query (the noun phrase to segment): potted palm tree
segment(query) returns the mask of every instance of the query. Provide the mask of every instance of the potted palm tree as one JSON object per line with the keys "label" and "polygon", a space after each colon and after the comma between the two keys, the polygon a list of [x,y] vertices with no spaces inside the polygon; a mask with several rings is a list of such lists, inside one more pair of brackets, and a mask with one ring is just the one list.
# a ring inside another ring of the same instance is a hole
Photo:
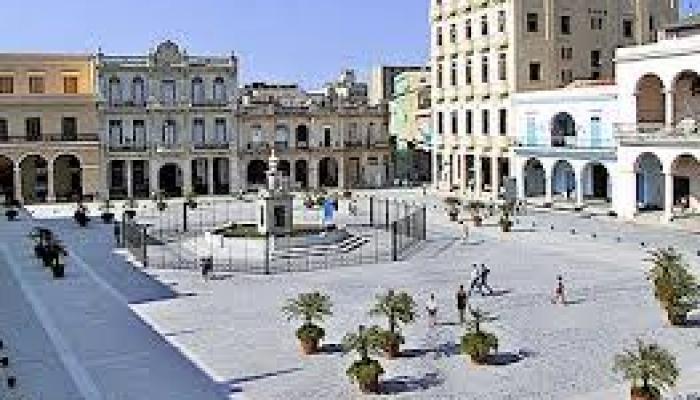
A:
{"label": "potted palm tree", "polygon": [[630,400],[661,400],[661,390],[675,386],[679,373],[675,358],[671,353],[654,343],[644,343],[641,339],[637,339],[636,348],[626,350],[622,353],[615,356],[613,370],[623,375],[626,380],[631,382]]}
{"label": "potted palm tree", "polygon": [[192,191],[191,191],[189,192],[188,192],[185,199],[186,201],[187,206],[191,209],[196,209],[197,207],[196,197],[196,193]]}
{"label": "potted palm tree", "polygon": [[112,207],[109,197],[106,197],[102,204],[101,209],[102,211],[101,218],[104,224],[110,224],[113,222],[114,218],[114,213],[111,211]]}
{"label": "potted palm tree", "polygon": [[483,221],[482,211],[485,207],[484,203],[477,201],[473,201],[468,204],[468,208],[471,214],[474,226],[479,227],[482,225]]}
{"label": "potted palm tree", "polygon": [[153,192],[152,199],[154,202],[158,211],[165,211],[167,208],[167,202],[165,202],[163,193],[161,192]]}
{"label": "potted palm tree", "polygon": [[370,315],[375,316],[383,316],[387,318],[388,322],[388,329],[381,332],[380,336],[382,349],[388,358],[396,358],[400,353],[400,345],[404,343],[404,339],[398,327],[399,322],[406,324],[414,322],[416,315],[416,303],[410,295],[404,292],[396,293],[390,289],[386,294],[377,296],[375,306],[370,310]]}
{"label": "potted palm tree", "polygon": [[493,334],[486,332],[481,329],[481,325],[485,322],[493,320],[488,314],[478,309],[470,310],[472,318],[468,325],[466,333],[462,336],[460,346],[462,353],[469,355],[472,362],[478,365],[486,364],[492,351],[498,350],[498,338]]}
{"label": "potted palm tree", "polygon": [[513,222],[511,217],[513,209],[513,204],[507,203],[501,206],[501,216],[499,220],[499,224],[503,233],[512,232]]}
{"label": "potted palm tree", "polygon": [[297,319],[303,321],[303,325],[297,329],[296,335],[300,342],[302,353],[307,355],[316,353],[318,351],[319,341],[325,337],[325,331],[320,327],[314,324],[315,321],[321,322],[327,316],[332,315],[331,309],[332,305],[329,296],[316,292],[299,294],[297,298],[289,299],[287,303],[282,309],[283,313],[287,316],[288,320]]}
{"label": "potted palm tree", "polygon": [[364,326],[360,325],[357,333],[350,333],[345,336],[343,340],[343,350],[346,352],[354,351],[358,354],[359,358],[351,364],[346,373],[352,383],[357,382],[361,392],[367,394],[379,392],[379,378],[384,372],[380,363],[376,360],[370,358],[370,354],[375,354],[379,352],[381,348],[381,330],[378,326],[373,326],[368,329]]}
{"label": "potted palm tree", "polygon": [[655,296],[665,311],[669,322],[673,325],[684,325],[687,321],[687,314],[697,307],[700,300],[700,287],[695,277],[689,271],[688,265],[683,259],[682,255],[672,248],[651,251],[647,261],[651,262],[652,267],[648,274],[648,278],[653,284]]}
{"label": "potted palm tree", "polygon": [[448,197],[444,199],[446,206],[447,213],[451,221],[455,222],[458,218],[459,214],[459,208],[460,202],[458,198],[454,197]]}

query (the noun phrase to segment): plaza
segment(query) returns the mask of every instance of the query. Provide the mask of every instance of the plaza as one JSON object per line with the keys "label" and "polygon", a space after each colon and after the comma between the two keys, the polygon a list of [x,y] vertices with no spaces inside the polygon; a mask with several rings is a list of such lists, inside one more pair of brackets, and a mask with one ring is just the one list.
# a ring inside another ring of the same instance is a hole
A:
{"label": "plaza", "polygon": [[[404,261],[341,267],[305,272],[268,275],[216,272],[213,280],[203,281],[197,270],[142,269],[130,264],[123,250],[115,249],[111,226],[94,221],[86,229],[78,228],[70,217],[73,209],[66,205],[28,207],[32,215],[0,226],[3,282],[12,282],[2,296],[14,296],[15,302],[1,302],[4,321],[22,320],[22,333],[2,324],[0,333],[10,351],[21,390],[30,398],[72,399],[77,398],[243,398],[248,399],[357,398],[358,392],[344,374],[353,357],[339,351],[340,338],[361,324],[385,323],[367,316],[376,295],[390,288],[409,292],[418,302],[419,318],[402,332],[406,337],[403,356],[393,360],[379,359],[385,369],[381,389],[386,397],[426,399],[620,399],[629,389],[611,370],[613,356],[640,337],[660,343],[677,357],[682,373],[677,392],[685,395],[700,392],[700,335],[697,312],[687,328],[671,328],[665,321],[645,277],[649,249],[673,246],[682,252],[695,274],[700,273],[697,239],[693,232],[621,222],[606,216],[532,209],[518,218],[512,233],[504,234],[488,218],[483,228],[474,228],[468,242],[462,241],[460,225],[448,221],[441,199],[416,192],[396,190],[367,193],[427,204],[428,211],[428,239]],[[468,285],[470,264],[485,263],[491,268],[495,296],[472,296],[470,303],[497,317],[487,327],[500,338],[496,365],[474,367],[457,348],[463,328],[458,326],[454,297],[458,284]],[[294,334],[295,325],[286,321],[280,310],[285,301],[300,293],[318,290],[331,296],[334,314],[322,324],[328,333],[320,355],[301,356]],[[9,238],[24,238],[35,224],[53,229],[68,247],[67,273],[64,281],[51,281],[28,255],[31,241],[20,239],[10,250]],[[549,302],[558,274],[564,275],[570,304],[564,307]],[[439,326],[430,329],[423,309],[431,292],[437,294]],[[342,201],[338,218],[346,218]]]}

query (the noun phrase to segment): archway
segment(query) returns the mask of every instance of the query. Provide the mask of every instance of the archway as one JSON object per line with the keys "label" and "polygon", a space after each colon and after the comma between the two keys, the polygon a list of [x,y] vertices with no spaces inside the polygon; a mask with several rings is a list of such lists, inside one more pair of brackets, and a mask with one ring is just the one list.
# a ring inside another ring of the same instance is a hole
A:
{"label": "archway", "polygon": [[576,133],[576,126],[574,118],[568,113],[564,112],[560,112],[553,117],[551,124],[551,145],[554,147],[570,147],[575,145]]}
{"label": "archway", "polygon": [[247,170],[247,183],[250,185],[266,185],[266,172],[268,168],[267,163],[261,160],[253,160],[249,162]]}
{"label": "archway", "polygon": [[0,154],[0,201],[7,202],[7,201],[16,200],[14,189],[14,162],[9,158]]}
{"label": "archway", "polygon": [[126,165],[127,161],[123,160],[111,160],[108,165],[108,174],[109,180],[108,184],[109,196],[112,199],[125,199],[128,195]]}
{"label": "archway", "polygon": [[664,206],[664,183],[663,166],[660,160],[655,154],[649,153],[643,153],[637,159],[635,163],[636,181],[636,198],[637,206],[639,211],[656,210],[662,210]]}
{"label": "archway", "polygon": [[162,194],[168,197],[183,197],[183,174],[181,169],[177,164],[171,163],[167,163],[160,168],[158,178],[158,188]]}
{"label": "archway", "polygon": [[338,176],[339,172],[338,167],[338,162],[333,158],[327,157],[322,159],[319,163],[319,187],[338,187]]}
{"label": "archway", "polygon": [[552,172],[552,195],[562,195],[567,200],[574,200],[574,194],[577,189],[576,187],[575,172],[573,168],[569,162],[565,160],[560,160],[555,163]]}
{"label": "archway", "polygon": [[287,177],[287,178],[291,176],[291,163],[287,160],[280,160],[278,164],[278,170],[282,176]]}
{"label": "archway", "polygon": [[700,163],[696,157],[688,154],[684,154],[676,158],[672,164],[673,186],[674,205],[678,205],[685,208],[700,209]]}
{"label": "archway", "polygon": [[38,155],[31,155],[26,157],[20,162],[22,197],[25,203],[46,202],[48,197],[48,164],[45,158]]}
{"label": "archway", "polygon": [[306,160],[300,159],[295,162],[295,182],[302,188],[308,188],[308,165]]}
{"label": "archway", "polygon": [[81,162],[75,155],[61,155],[54,160],[53,169],[54,188],[56,201],[77,201],[81,200],[83,191],[82,174]]}
{"label": "archway", "polygon": [[297,126],[296,131],[296,146],[300,148],[307,148],[309,143],[309,133],[308,128],[307,126],[302,124],[302,125]]}
{"label": "archway", "polygon": [[608,201],[610,198],[610,175],[606,167],[601,162],[590,162],[583,167],[583,191],[584,197],[591,199]]}
{"label": "archway", "polygon": [[196,158],[191,161],[191,169],[192,189],[195,194],[200,195],[205,195],[209,193],[209,175],[211,166],[209,160],[205,158]]}
{"label": "archway", "polygon": [[651,74],[646,74],[638,81],[636,89],[636,99],[637,123],[664,123],[666,118],[665,113],[665,88],[663,82],[658,76]]}
{"label": "archway", "polygon": [[527,161],[524,167],[523,175],[524,179],[524,191],[525,197],[533,197],[544,196],[546,192],[546,173],[542,164],[539,160],[532,158]]}
{"label": "archway", "polygon": [[673,84],[673,105],[674,109],[673,114],[673,119],[675,123],[679,123],[685,120],[691,120],[697,123],[700,115],[700,74],[694,71],[688,71],[686,70],[677,75]]}
{"label": "archway", "polygon": [[229,194],[230,192],[230,162],[228,158],[214,158],[213,162],[214,194],[220,195]]}

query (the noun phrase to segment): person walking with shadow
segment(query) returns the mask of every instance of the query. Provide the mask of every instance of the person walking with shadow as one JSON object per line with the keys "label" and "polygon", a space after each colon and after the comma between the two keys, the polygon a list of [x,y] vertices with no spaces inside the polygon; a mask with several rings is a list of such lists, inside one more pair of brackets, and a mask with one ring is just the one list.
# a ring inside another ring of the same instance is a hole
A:
{"label": "person walking with shadow", "polygon": [[478,288],[480,292],[482,290],[481,287],[480,279],[481,281],[481,276],[478,265],[477,264],[473,264],[470,279],[470,287],[468,293],[468,297],[471,297],[473,292]]}
{"label": "person walking with shadow", "polygon": [[121,227],[119,221],[114,221],[113,227],[114,229],[114,235],[117,248],[118,247],[122,246],[121,241]]}
{"label": "person walking with shadow", "polygon": [[437,326],[437,319],[438,305],[434,294],[432,292],[426,305],[426,309],[428,316],[428,321],[431,328]]}
{"label": "person walking with shadow", "polygon": [[465,321],[465,315],[467,307],[467,294],[464,288],[464,285],[460,285],[458,290],[456,294],[457,310],[458,310],[459,322],[460,325],[464,325]]}
{"label": "person walking with shadow", "polygon": [[481,264],[480,273],[480,292],[483,296],[484,292],[484,288],[488,290],[488,294],[493,296],[493,290],[488,283],[488,277],[491,271],[490,270],[485,264]]}
{"label": "person walking with shadow", "polygon": [[553,305],[558,303],[566,306],[565,287],[563,282],[563,278],[561,275],[557,275],[557,285],[554,292],[554,296],[551,300]]}

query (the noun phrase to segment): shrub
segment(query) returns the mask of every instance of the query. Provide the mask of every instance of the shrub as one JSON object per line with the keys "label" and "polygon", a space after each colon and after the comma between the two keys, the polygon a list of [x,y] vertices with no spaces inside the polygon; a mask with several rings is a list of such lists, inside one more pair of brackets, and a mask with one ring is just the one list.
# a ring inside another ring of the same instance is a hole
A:
{"label": "shrub", "polygon": [[674,325],[681,325],[686,322],[687,314],[697,307],[700,300],[700,290],[696,278],[690,273],[687,265],[680,254],[672,248],[650,251],[650,257],[646,260],[652,263],[652,267],[648,274],[648,279],[652,282],[654,289],[654,295],[666,312],[669,320]]}
{"label": "shrub", "polygon": [[309,346],[306,351],[310,353],[315,351],[318,341],[322,339],[325,335],[324,330],[313,323],[315,321],[321,321],[327,316],[332,315],[331,309],[332,305],[329,296],[316,292],[299,294],[297,298],[288,300],[287,304],[282,308],[282,312],[287,316],[288,320],[296,319],[304,321],[302,326],[296,332],[297,338],[304,344]]}
{"label": "shrub", "polygon": [[378,392],[378,382],[379,376],[385,373],[379,362],[370,358],[369,355],[378,353],[381,348],[381,341],[382,331],[378,326],[373,326],[368,329],[361,325],[356,333],[350,333],[345,336],[343,340],[343,351],[348,352],[354,351],[358,354],[359,359],[353,362],[346,372],[351,382],[357,382],[363,392]]}
{"label": "shrub", "polygon": [[325,333],[324,329],[316,325],[310,323],[306,323],[299,327],[296,332],[296,336],[299,340],[304,341],[319,341],[325,337]]}
{"label": "shrub", "polygon": [[679,373],[675,358],[671,353],[654,343],[647,344],[638,338],[635,348],[626,350],[621,354],[615,356],[613,371],[622,374],[626,380],[630,381],[632,387],[631,391],[633,395],[650,399],[661,399],[661,390],[675,386]]}
{"label": "shrub", "polygon": [[400,323],[409,324],[415,321],[416,313],[416,303],[409,294],[404,292],[396,293],[391,289],[384,295],[378,295],[376,299],[376,303],[370,311],[370,315],[375,316],[383,316],[387,318],[388,330],[381,332],[379,338],[383,349],[388,352],[390,356],[395,356],[394,352],[397,352],[399,345],[404,343],[404,338],[401,336],[398,325]]}

